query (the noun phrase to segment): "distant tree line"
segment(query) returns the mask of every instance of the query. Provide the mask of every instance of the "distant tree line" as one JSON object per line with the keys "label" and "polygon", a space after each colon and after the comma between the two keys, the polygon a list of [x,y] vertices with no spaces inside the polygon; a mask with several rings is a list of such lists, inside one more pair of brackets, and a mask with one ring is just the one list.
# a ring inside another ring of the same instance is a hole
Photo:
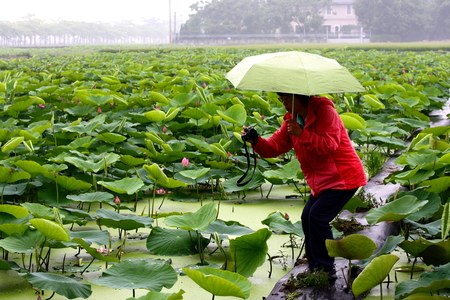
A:
{"label": "distant tree line", "polygon": [[150,19],[146,20],[141,24],[137,24],[131,21],[124,21],[112,24],[101,22],[88,22],[61,20],[53,22],[49,22],[34,17],[34,15],[28,15],[20,21],[14,22],[0,21],[0,46],[9,46],[13,47],[22,46],[34,46],[78,44],[114,44],[137,43],[164,43],[168,42],[169,30],[168,22],[155,19]]}
{"label": "distant tree line", "polygon": [[[325,33],[323,11],[330,6],[333,0],[214,0],[206,1],[202,0],[190,6],[194,12],[180,30],[180,35],[219,34],[260,34],[283,33]],[[450,0],[355,0],[353,6],[357,17],[364,30],[372,32],[372,37],[377,37],[382,41],[389,41],[400,42],[436,39],[434,40],[450,39]]]}

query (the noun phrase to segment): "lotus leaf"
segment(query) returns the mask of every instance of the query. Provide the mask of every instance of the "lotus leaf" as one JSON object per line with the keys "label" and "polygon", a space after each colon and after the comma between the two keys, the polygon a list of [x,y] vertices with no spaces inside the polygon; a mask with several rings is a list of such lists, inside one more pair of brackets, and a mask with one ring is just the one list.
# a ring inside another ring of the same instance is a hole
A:
{"label": "lotus leaf", "polygon": [[220,111],[216,112],[225,120],[233,124],[236,124],[242,126],[245,124],[247,118],[247,114],[244,106],[237,104],[235,104],[225,111],[224,112]]}
{"label": "lotus leaf", "polygon": [[92,193],[85,193],[77,195],[68,195],[67,198],[74,201],[79,202],[87,202],[91,203],[104,202],[112,202],[114,199],[114,195],[111,194],[106,192],[94,192]]}
{"label": "lotus leaf", "polygon": [[177,293],[172,293],[170,294],[158,292],[150,292],[143,296],[138,298],[129,298],[126,300],[182,300],[183,298],[184,290],[181,290]]}
{"label": "lotus leaf", "polygon": [[54,179],[56,183],[65,189],[70,191],[77,190],[86,190],[90,189],[92,185],[91,184],[81,180],[76,179],[73,177],[64,176],[60,175],[56,175]]}
{"label": "lotus leaf", "polygon": [[357,296],[365,292],[382,283],[388,275],[395,263],[399,260],[398,256],[391,254],[386,254],[381,256],[374,258],[364,269],[357,277],[352,284],[352,290],[355,296]]}
{"label": "lotus leaf", "polygon": [[294,159],[289,162],[282,167],[276,170],[270,170],[266,171],[263,173],[266,178],[273,178],[285,180],[290,180],[298,178],[298,176],[297,176],[300,171],[300,164],[298,160]]}
{"label": "lotus leaf", "polygon": [[102,255],[97,249],[92,247],[82,238],[77,237],[72,239],[72,241],[84,249],[95,259],[97,259],[101,261],[114,262],[118,262],[121,261],[117,258],[112,256],[106,255]]}
{"label": "lotus leaf", "polygon": [[187,170],[178,172],[183,176],[194,180],[195,180],[201,177],[210,171],[210,168],[200,168],[202,169]]}
{"label": "lotus leaf", "polygon": [[20,253],[34,253],[39,250],[41,246],[45,240],[45,236],[38,231],[27,230],[22,236],[16,233],[15,233],[8,237],[4,239],[0,240],[0,246],[7,251],[11,252]]}
{"label": "lotus leaf", "polygon": [[34,218],[29,221],[35,228],[45,236],[50,239],[52,239],[58,241],[62,241],[66,242],[70,241],[70,236],[68,231],[61,225],[55,222],[49,220],[37,218]]}
{"label": "lotus leaf", "polygon": [[357,259],[365,259],[371,256],[377,247],[375,243],[368,237],[361,234],[352,234],[345,237],[341,241],[329,240],[331,239],[326,240],[326,246],[330,257],[342,257],[350,260]]}
{"label": "lotus leaf", "polygon": [[[191,255],[199,253],[198,246],[198,240],[195,236],[195,233],[190,233],[189,231],[181,229],[167,229],[159,227],[154,227],[151,232],[147,239],[146,246],[149,251],[156,255],[171,255],[184,256]],[[202,237],[201,236],[201,241],[203,248],[206,248],[210,240]]]}
{"label": "lotus leaf", "polygon": [[153,218],[144,216],[137,216],[133,214],[125,215],[120,214],[114,211],[103,209],[99,209],[97,212],[98,218],[98,222],[100,225],[104,225],[108,227],[115,228],[119,228],[125,230],[132,230],[140,228],[151,227],[151,223],[153,223]]}
{"label": "lotus leaf", "polygon": [[[170,288],[177,282],[177,274],[173,268],[167,263],[154,263],[143,260],[141,261],[135,260],[137,261],[123,261],[114,265],[103,273],[99,279],[90,280],[91,283],[116,289],[134,289],[143,288],[152,291],[160,292],[163,287]],[[136,270],[140,270],[137,273]]]}
{"label": "lotus leaf", "polygon": [[128,177],[112,182],[98,181],[98,184],[103,186],[108,189],[116,193],[122,194],[126,194],[131,195],[135,193],[141,188],[145,185],[144,184],[143,181],[139,178],[129,178]]}
{"label": "lotus leaf", "polygon": [[28,210],[23,207],[15,205],[3,204],[4,205],[0,205],[0,212],[8,213],[8,214],[12,215],[17,219],[26,217],[28,214]]}
{"label": "lotus leaf", "polygon": [[252,285],[248,279],[239,274],[228,271],[211,268],[203,268],[196,270],[186,268],[182,268],[184,273],[185,273],[195,282],[201,287],[215,296],[232,296],[244,299],[249,298]]}
{"label": "lotus leaf", "polygon": [[116,133],[106,132],[107,133],[102,133],[97,135],[97,137],[98,139],[106,142],[116,144],[125,141],[127,138],[124,136]]}
{"label": "lotus leaf", "polygon": [[201,207],[200,209],[193,213],[189,212],[183,215],[176,215],[167,217],[163,222],[168,226],[173,227],[177,227],[181,229],[189,230],[194,231],[205,231],[208,225],[216,219],[217,211],[216,207],[216,203],[210,203]]}
{"label": "lotus leaf", "polygon": [[264,228],[253,233],[244,235],[230,241],[230,253],[231,253],[236,266],[236,272],[245,277],[251,277],[259,266],[263,264],[267,255],[268,249],[267,241],[272,234],[268,229]]}
{"label": "lotus leaf", "polygon": [[433,268],[432,272],[426,272],[421,274],[419,279],[415,279],[407,281],[402,282],[398,284],[395,290],[395,294],[394,299],[401,300],[418,293],[435,293],[440,290],[448,288],[450,284],[450,262],[442,266]]}
{"label": "lotus leaf", "polygon": [[202,232],[202,233],[207,234],[213,234],[216,232],[222,235],[224,234],[233,235],[242,235],[251,233],[255,232],[254,230],[235,221],[231,221],[215,220],[209,224],[207,229]]}
{"label": "lotus leaf", "polygon": [[50,290],[69,299],[81,298],[85,299],[89,298],[92,293],[90,285],[83,283],[81,283],[74,279],[66,276],[56,274],[48,273],[29,273],[24,276],[35,288],[43,290]]}
{"label": "lotus leaf", "polygon": [[419,210],[426,205],[428,201],[422,201],[417,199],[417,197],[411,195],[407,195],[402,197],[379,208],[372,209],[368,212],[366,216],[366,220],[372,225],[384,221],[398,221],[402,220],[413,213]]}
{"label": "lotus leaf", "polygon": [[24,224],[4,223],[2,224],[0,224],[0,231],[5,233],[8,236],[10,236],[16,233],[22,236],[25,232],[25,231],[29,229],[29,226]]}
{"label": "lotus leaf", "polygon": [[447,190],[450,186],[450,176],[442,176],[444,177],[424,181],[417,186],[420,187],[428,187],[424,189],[427,191],[430,192],[440,193]]}

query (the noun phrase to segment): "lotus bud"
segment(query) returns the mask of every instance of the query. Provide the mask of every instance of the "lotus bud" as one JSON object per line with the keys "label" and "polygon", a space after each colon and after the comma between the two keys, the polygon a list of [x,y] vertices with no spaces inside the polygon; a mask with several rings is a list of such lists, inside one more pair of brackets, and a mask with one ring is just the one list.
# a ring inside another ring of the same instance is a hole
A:
{"label": "lotus bud", "polygon": [[119,197],[117,196],[116,195],[114,202],[116,205],[119,205],[121,202]]}
{"label": "lotus bud", "polygon": [[182,162],[181,162],[183,167],[187,167],[189,164],[189,158],[188,160],[185,156],[182,160]]}
{"label": "lotus bud", "polygon": [[166,133],[167,131],[167,127],[165,125],[163,128],[163,132]]}
{"label": "lotus bud", "polygon": [[100,115],[102,113],[102,109],[99,107],[98,107],[97,111]]}

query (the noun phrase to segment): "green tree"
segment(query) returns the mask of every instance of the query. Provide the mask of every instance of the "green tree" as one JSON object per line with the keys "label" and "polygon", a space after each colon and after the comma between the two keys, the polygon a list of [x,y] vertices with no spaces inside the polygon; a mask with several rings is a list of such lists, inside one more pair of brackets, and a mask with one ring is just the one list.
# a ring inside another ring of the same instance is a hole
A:
{"label": "green tree", "polygon": [[408,41],[428,39],[432,26],[431,12],[434,5],[429,5],[435,2],[434,0],[356,0],[353,4],[354,9],[359,21],[364,27],[372,31],[372,37],[381,36],[386,40],[379,41]]}

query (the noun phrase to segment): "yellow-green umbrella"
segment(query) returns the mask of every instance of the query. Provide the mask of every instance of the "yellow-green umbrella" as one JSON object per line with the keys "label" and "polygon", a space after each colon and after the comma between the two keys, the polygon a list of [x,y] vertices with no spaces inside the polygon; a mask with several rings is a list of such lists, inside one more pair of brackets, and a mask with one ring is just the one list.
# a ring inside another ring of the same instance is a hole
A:
{"label": "yellow-green umbrella", "polygon": [[352,92],[365,92],[364,88],[352,74],[335,60],[318,55],[297,51],[270,53],[247,57],[240,62],[224,76],[237,88],[247,90],[258,90],[306,95],[313,95],[333,93]]}

